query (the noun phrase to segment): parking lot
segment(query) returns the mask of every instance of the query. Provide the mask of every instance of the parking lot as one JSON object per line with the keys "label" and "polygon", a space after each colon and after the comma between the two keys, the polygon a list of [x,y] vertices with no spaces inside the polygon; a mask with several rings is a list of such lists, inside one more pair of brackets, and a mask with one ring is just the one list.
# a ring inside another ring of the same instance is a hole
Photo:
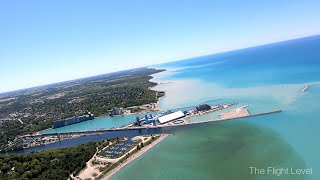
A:
{"label": "parking lot", "polygon": [[116,158],[123,155],[126,152],[136,145],[136,143],[131,140],[126,140],[128,141],[121,141],[118,143],[113,145],[109,148],[104,151],[104,156],[108,158],[112,158],[110,159]]}

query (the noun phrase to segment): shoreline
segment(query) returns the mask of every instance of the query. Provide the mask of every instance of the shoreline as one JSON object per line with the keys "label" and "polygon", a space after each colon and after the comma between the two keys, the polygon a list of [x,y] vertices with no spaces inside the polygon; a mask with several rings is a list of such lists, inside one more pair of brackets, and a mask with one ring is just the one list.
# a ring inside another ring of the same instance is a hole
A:
{"label": "shoreline", "polygon": [[113,169],[102,178],[104,179],[109,179],[116,174],[123,168],[141,156],[147,152],[155,146],[161,142],[171,134],[162,134],[161,136],[146,147],[143,148],[139,151],[131,156],[118,166],[117,167]]}
{"label": "shoreline", "polygon": [[[160,105],[160,101],[163,96],[159,97],[155,97],[157,98],[157,101],[154,103],[156,107],[155,109],[157,110],[153,111],[146,111],[131,113],[124,115],[120,115],[114,117],[122,117],[134,115],[147,114],[145,113],[161,112],[162,110],[162,109]],[[154,80],[154,76],[153,75],[164,72],[168,71],[166,70],[168,69],[163,69],[163,71],[155,73],[150,75],[152,78],[148,80],[149,82],[156,83],[156,85],[154,86],[148,87],[151,89],[157,92],[161,92],[159,91],[152,89],[159,85],[160,82],[156,81],[152,81],[153,78]],[[49,130],[53,130],[54,128],[50,127],[52,128],[45,129],[34,133],[31,135],[40,135],[44,133],[44,132]],[[93,120],[100,118],[111,117],[110,115],[106,114],[102,114],[102,115],[96,116],[95,115]],[[145,106],[153,103],[149,103],[147,104],[136,105],[138,106],[136,107],[141,106]],[[80,123],[75,123],[78,124]],[[73,125],[72,123],[71,125]],[[123,126],[125,126],[124,124]]]}
{"label": "shoreline", "polygon": [[[158,109],[159,110],[153,111],[146,111],[134,113],[132,113],[124,115],[119,115],[111,116],[106,114],[98,116],[94,116],[94,119],[90,120],[86,120],[89,121],[95,120],[99,118],[114,117],[123,117],[137,115],[146,114],[148,113],[161,112],[160,104],[160,100],[158,100],[162,97],[159,97],[156,103],[154,103]],[[38,135],[42,134],[46,131],[48,130],[52,130],[55,128],[47,128],[49,129],[45,129],[32,134],[33,135]],[[71,124],[68,126],[72,125],[79,124],[83,122],[78,122],[80,123]],[[142,104],[144,105],[140,105],[140,106],[149,105],[147,104]],[[87,121],[82,121],[85,122]],[[67,126],[62,126],[65,127]],[[125,126],[124,124],[123,126]],[[57,127],[56,129],[58,129]]]}

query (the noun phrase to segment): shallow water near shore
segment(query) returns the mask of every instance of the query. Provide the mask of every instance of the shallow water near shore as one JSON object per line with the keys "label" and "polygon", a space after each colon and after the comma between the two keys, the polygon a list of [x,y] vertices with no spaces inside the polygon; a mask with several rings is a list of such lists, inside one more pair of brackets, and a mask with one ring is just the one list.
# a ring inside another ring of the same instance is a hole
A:
{"label": "shallow water near shore", "polygon": [[[289,166],[295,168],[306,168],[305,163],[292,147],[284,142],[278,135],[267,128],[262,128],[251,123],[235,121],[224,122],[212,123],[194,128],[187,129],[179,132],[169,137],[164,141],[114,176],[112,179],[182,179],[256,179],[269,179],[276,176],[271,174],[262,176],[251,174],[249,167],[254,166],[260,168]],[[288,175],[285,179],[302,179],[292,175]]]}
{"label": "shallow water near shore", "polygon": [[[248,110],[252,114],[281,109],[283,112],[266,116],[253,117],[230,121],[212,123],[194,128],[182,130],[170,137],[139,159],[130,164],[112,178],[115,179],[235,179],[320,179],[320,143],[317,139],[320,135],[320,116],[319,112],[320,106],[320,51],[320,36],[319,36],[237,51],[202,57],[156,66],[168,69],[165,73],[156,74],[153,81],[165,83],[157,86],[156,90],[166,90],[166,96],[162,98],[160,104],[163,109],[170,109],[198,104],[208,100],[223,99],[219,102],[238,102],[238,106],[249,105]],[[279,176],[273,175],[258,175],[250,174],[248,165],[262,168],[270,166],[281,168],[312,168],[312,175],[283,175]],[[190,118],[191,122],[217,118],[218,113],[213,113],[203,116]],[[301,94],[300,90],[307,85],[311,87],[305,92]]]}

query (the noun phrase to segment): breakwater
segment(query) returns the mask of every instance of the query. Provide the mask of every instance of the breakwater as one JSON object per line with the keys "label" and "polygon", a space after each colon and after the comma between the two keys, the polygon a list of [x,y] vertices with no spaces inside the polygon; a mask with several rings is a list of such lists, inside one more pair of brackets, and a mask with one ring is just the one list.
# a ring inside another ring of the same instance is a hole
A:
{"label": "breakwater", "polygon": [[252,114],[247,116],[230,118],[222,119],[217,119],[209,120],[198,122],[192,122],[185,124],[175,124],[165,125],[161,125],[146,127],[127,127],[113,128],[101,129],[95,130],[75,131],[66,132],[58,133],[39,134],[35,135],[25,135],[20,137],[25,138],[32,138],[49,136],[66,135],[80,134],[84,134],[93,135],[99,133],[111,132],[118,131],[129,131],[136,130],[153,129],[171,127],[182,126],[186,126],[196,124],[208,123],[213,122],[217,122],[222,121],[239,119],[244,118],[248,118],[256,116],[260,116],[269,114],[278,113],[282,112],[282,110],[273,110],[275,111],[270,111],[256,114]]}

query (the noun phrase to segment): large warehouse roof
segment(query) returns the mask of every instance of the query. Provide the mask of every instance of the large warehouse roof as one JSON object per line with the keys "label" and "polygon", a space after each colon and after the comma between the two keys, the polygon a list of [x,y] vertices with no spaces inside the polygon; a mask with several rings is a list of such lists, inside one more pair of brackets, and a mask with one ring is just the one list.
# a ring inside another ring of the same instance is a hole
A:
{"label": "large warehouse roof", "polygon": [[212,109],[210,108],[212,107],[207,104],[202,104],[197,107],[195,108],[199,111],[206,111]]}
{"label": "large warehouse roof", "polygon": [[185,116],[185,114],[181,111],[176,111],[178,112],[170,113],[170,114],[159,117],[158,119],[161,124],[177,119]]}

